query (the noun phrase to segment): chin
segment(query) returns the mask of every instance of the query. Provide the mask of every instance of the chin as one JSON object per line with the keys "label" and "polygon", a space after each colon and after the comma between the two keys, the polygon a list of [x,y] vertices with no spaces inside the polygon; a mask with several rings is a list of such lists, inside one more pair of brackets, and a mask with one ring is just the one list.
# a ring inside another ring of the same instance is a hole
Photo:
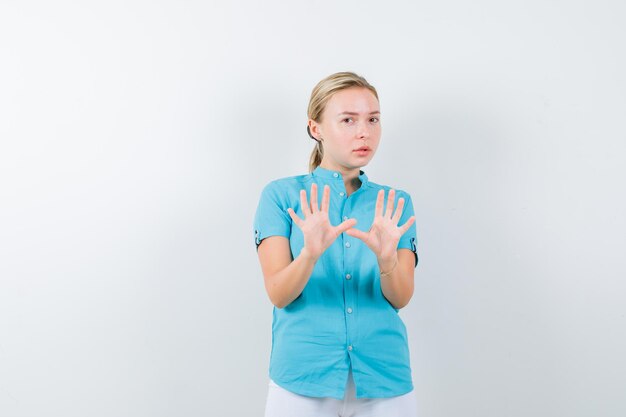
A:
{"label": "chin", "polygon": [[371,159],[372,160],[374,155],[372,154],[365,158],[358,158],[354,161],[357,165],[364,166],[370,163]]}

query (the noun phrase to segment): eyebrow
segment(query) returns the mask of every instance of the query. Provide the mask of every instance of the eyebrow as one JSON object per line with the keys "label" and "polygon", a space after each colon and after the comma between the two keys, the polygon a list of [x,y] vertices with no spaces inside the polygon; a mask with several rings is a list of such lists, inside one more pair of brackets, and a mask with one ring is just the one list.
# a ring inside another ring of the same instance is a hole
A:
{"label": "eyebrow", "polygon": [[[339,112],[338,116],[345,115],[343,114],[352,115],[357,115],[360,113],[354,112],[345,111],[340,113]],[[370,115],[373,114],[380,114],[380,111],[374,111],[369,113]]]}

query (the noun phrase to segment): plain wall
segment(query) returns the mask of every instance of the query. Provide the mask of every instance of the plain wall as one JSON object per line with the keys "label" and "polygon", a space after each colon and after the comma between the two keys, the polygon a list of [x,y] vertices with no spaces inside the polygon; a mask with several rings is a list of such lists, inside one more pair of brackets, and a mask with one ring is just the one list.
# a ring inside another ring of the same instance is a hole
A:
{"label": "plain wall", "polygon": [[127,0],[107,2],[1,1],[0,10],[0,417],[262,416],[267,392],[272,312],[255,249],[252,221],[262,186],[275,178],[306,173],[313,142],[306,134],[306,109],[312,87],[322,78],[336,71],[355,71],[376,86],[380,95],[382,135],[379,151],[364,169],[372,181],[408,190],[415,206],[419,258],[412,301],[399,312],[407,326],[420,417],[540,417],[621,417],[626,415],[626,308],[624,303],[626,268],[626,141],[626,61],[624,49],[626,8],[621,1],[400,1],[204,2]]}

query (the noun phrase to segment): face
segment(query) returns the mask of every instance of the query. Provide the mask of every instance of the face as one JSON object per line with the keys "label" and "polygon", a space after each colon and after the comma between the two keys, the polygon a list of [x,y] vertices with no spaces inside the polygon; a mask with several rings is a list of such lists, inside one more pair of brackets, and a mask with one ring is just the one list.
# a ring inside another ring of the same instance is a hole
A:
{"label": "face", "polygon": [[[357,170],[361,167],[367,165],[377,150],[381,135],[380,113],[378,101],[372,92],[366,88],[360,87],[353,87],[335,92],[327,103],[322,115],[321,124],[309,119],[309,126],[313,136],[322,140],[324,151],[322,166],[331,169],[343,171]],[[370,149],[364,152],[355,151],[364,146]]]}

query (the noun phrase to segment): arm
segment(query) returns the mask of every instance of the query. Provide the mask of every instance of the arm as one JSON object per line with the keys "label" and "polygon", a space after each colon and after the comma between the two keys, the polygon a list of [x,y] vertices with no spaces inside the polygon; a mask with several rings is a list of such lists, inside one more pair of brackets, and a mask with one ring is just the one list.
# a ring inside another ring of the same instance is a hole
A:
{"label": "arm", "polygon": [[262,240],[258,247],[258,254],[264,277],[265,287],[271,302],[278,308],[283,308],[289,304],[299,296],[308,282],[318,258],[310,254],[307,249],[303,247],[300,254],[293,260],[288,239],[283,236],[271,236]]}
{"label": "arm", "polygon": [[[417,264],[417,252],[408,248],[409,243],[414,247],[415,226],[412,203],[408,195],[399,199],[397,208],[392,216],[394,208],[395,190],[390,188],[385,212],[383,214],[384,196],[384,188],[378,191],[375,212],[375,216],[369,231],[365,232],[355,229],[349,229],[346,233],[362,240],[374,253],[377,259],[379,268],[386,275],[380,277],[381,289],[385,298],[397,309],[404,307],[410,300],[413,294],[414,278],[414,269]],[[402,217],[403,226],[397,226]],[[407,210],[403,210],[407,200]]]}
{"label": "arm", "polygon": [[[379,258],[378,263],[379,267],[383,272],[392,271],[388,274],[380,277],[382,293],[385,297],[395,308],[400,309],[406,306],[412,297],[414,290],[414,285],[415,257],[412,251],[405,248],[397,249],[396,257],[384,260]],[[392,269],[397,259],[398,264]]]}
{"label": "arm", "polygon": [[[263,272],[266,290],[272,303],[279,308],[284,308],[299,296],[304,289],[313,271],[315,264],[329,246],[346,230],[356,224],[356,219],[349,219],[336,226],[330,224],[328,212],[330,203],[330,187],[325,184],[322,199],[321,210],[318,206],[317,183],[312,183],[311,188],[311,207],[309,207],[305,188],[300,191],[301,207],[304,219],[300,218],[291,207],[287,208],[287,212],[293,222],[302,230],[304,237],[304,245],[296,259],[292,259],[287,223],[283,222],[284,228],[278,228],[257,244],[257,249]],[[274,211],[272,217],[283,218],[283,212],[274,204],[270,204]]]}

